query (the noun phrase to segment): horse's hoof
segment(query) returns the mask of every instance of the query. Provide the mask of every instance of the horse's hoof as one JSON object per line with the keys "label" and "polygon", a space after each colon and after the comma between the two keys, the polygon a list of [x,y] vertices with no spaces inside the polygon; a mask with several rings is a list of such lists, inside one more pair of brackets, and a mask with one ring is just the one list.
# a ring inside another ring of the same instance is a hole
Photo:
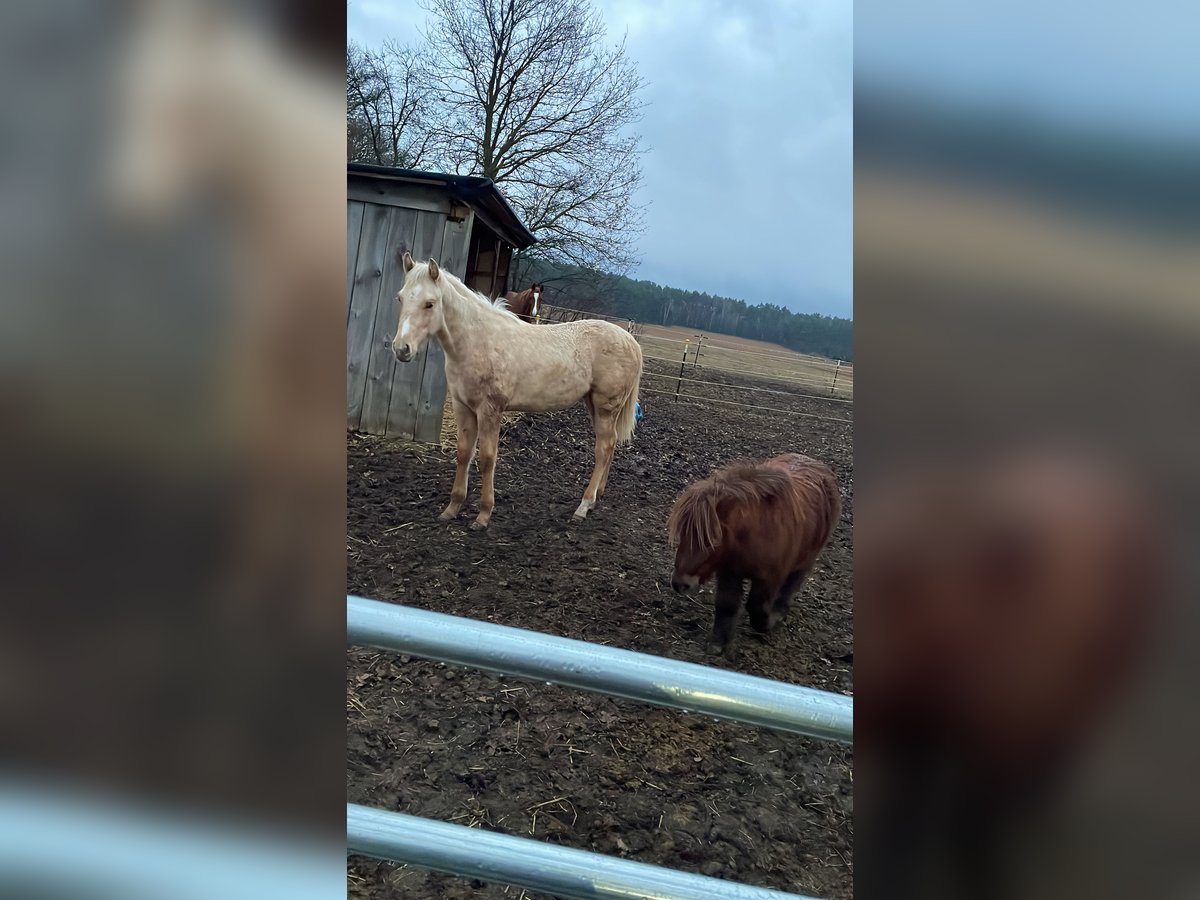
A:
{"label": "horse's hoof", "polygon": [[449,521],[455,518],[456,514],[449,511],[444,511],[437,517],[439,521]]}
{"label": "horse's hoof", "polygon": [[481,522],[478,520],[474,520],[470,526],[470,530],[474,531],[478,531],[485,530],[488,526],[488,522]]}

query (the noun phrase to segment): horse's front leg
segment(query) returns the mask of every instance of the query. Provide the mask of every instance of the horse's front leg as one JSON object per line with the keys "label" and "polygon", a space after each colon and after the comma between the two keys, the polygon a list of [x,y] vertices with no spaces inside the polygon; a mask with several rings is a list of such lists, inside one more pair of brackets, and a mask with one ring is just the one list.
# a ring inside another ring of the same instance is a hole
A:
{"label": "horse's front leg", "polygon": [[467,406],[457,400],[452,401],[457,433],[456,452],[456,472],[450,501],[439,517],[443,521],[453,519],[459,514],[467,496],[469,471],[470,464],[475,454],[478,429],[478,422],[475,412]]}
{"label": "horse's front leg", "polygon": [[481,475],[481,493],[480,512],[470,528],[477,530],[486,528],[489,523],[495,503],[494,486],[494,476],[498,453],[499,434],[501,415],[499,411],[481,410],[478,414],[478,438],[479,442],[478,463]]}
{"label": "horse's front leg", "polygon": [[602,485],[606,479],[608,469],[611,464],[616,444],[616,429],[614,416],[597,411],[594,416],[594,425],[596,437],[595,452],[595,463],[592,475],[579,506],[573,515],[575,519],[584,519],[590,510],[595,506]]}
{"label": "horse's front leg", "polygon": [[713,652],[727,652],[733,636],[733,631],[737,616],[742,604],[744,589],[743,580],[740,576],[723,572],[718,574],[716,590],[714,623],[710,647]]}

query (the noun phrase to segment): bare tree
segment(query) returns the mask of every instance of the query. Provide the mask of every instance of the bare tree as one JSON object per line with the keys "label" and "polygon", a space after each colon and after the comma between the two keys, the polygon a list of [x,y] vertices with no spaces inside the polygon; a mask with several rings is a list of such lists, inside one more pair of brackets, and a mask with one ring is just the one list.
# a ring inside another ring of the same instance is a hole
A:
{"label": "bare tree", "polygon": [[431,19],[423,53],[433,101],[429,123],[439,159],[457,172],[481,175],[496,181],[540,241],[535,250],[540,258],[623,274],[636,264],[636,241],[642,230],[642,212],[634,197],[641,180],[640,137],[632,131],[643,106],[638,94],[644,85],[622,43],[606,48],[603,21],[585,0],[425,0]]}
{"label": "bare tree", "polygon": [[419,167],[429,154],[432,135],[421,119],[427,109],[428,85],[417,52],[389,40],[378,52],[350,43],[347,49],[347,152],[351,161],[412,168]]}

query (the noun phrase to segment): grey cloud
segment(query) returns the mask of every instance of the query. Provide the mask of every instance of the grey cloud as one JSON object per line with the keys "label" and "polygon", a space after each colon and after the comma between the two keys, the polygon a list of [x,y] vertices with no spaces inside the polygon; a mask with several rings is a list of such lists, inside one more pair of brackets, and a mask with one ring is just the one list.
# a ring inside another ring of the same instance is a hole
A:
{"label": "grey cloud", "polygon": [[[649,203],[640,277],[691,289],[740,297],[750,302],[776,302],[796,310],[851,315],[852,277],[852,36],[849,4],[715,3],[677,4],[669,26],[660,17],[648,16],[629,30],[628,47],[650,84],[645,95],[650,104],[640,130],[648,144],[642,198]],[[604,5],[613,35],[622,33],[622,3]]]}
{"label": "grey cloud", "polygon": [[[852,311],[852,125],[853,5],[845,0],[735,2],[728,0],[601,0],[598,4],[614,43],[628,31],[628,51],[649,83],[644,95],[649,104],[639,130],[650,150],[643,159],[645,176],[640,199],[648,204],[639,277],[682,288],[785,305],[797,311],[850,316]],[[398,33],[397,23],[424,20],[415,4],[403,3],[384,14],[384,4],[360,1],[350,6],[350,37],[375,45],[387,38],[417,39],[415,26]]]}

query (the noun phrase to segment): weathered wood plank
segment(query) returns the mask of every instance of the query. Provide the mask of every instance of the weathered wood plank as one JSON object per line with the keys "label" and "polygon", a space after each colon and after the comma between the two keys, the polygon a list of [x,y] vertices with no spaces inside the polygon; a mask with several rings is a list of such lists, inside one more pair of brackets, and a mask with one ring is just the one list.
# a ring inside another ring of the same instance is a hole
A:
{"label": "weathered wood plank", "polygon": [[374,330],[371,342],[360,428],[363,432],[382,435],[386,433],[396,360],[390,345],[398,323],[399,306],[394,299],[405,281],[402,261],[403,253],[412,251],[419,211],[389,207],[390,231],[387,247],[387,254],[376,307]]}
{"label": "weathered wood plank", "polygon": [[365,212],[365,203],[350,201],[348,205],[347,234],[347,258],[346,262],[347,274],[347,302],[348,306],[347,321],[349,320],[355,270],[357,265],[358,251],[361,238],[363,220]]}
{"label": "weathered wood plank", "polygon": [[443,187],[413,182],[393,181],[350,175],[348,179],[348,199],[370,204],[385,205],[397,207],[450,214],[450,201]]}
{"label": "weathered wood plank", "polygon": [[[447,388],[444,367],[444,354],[437,342],[430,342],[422,371],[414,431],[414,440],[431,443],[439,440]],[[474,222],[473,213],[461,222],[445,221],[440,264],[461,279],[465,276],[469,249],[469,242]]]}
{"label": "weathered wood plank", "polygon": [[[387,417],[386,435],[413,439],[417,430],[416,421],[421,399],[422,375],[427,366],[430,352],[439,354],[437,365],[443,366],[441,352],[436,341],[431,339],[418,357],[405,364],[395,364]],[[417,219],[412,254],[417,261],[425,261],[431,256],[440,260],[443,250],[445,216],[437,213],[422,211],[417,214]]]}
{"label": "weathered wood plank", "polygon": [[390,222],[388,206],[368,205],[365,211],[357,261],[351,286],[350,310],[347,325],[347,427],[355,430],[359,429],[376,307],[385,259]]}
{"label": "weathered wood plank", "polygon": [[496,275],[495,288],[496,295],[499,296],[511,289],[515,289],[509,287],[509,272],[511,264],[512,248],[502,242]]}
{"label": "weathered wood plank", "polygon": [[461,279],[465,279],[469,242],[475,218],[474,213],[470,212],[460,223],[445,219],[441,255],[438,259],[439,264]]}
{"label": "weathered wood plank", "polygon": [[431,256],[438,257],[442,252],[442,242],[445,219],[443,215],[424,212],[419,214],[415,247],[413,251],[414,260],[425,261]]}
{"label": "weathered wood plank", "polygon": [[447,390],[444,353],[438,342],[431,342],[427,351],[416,411],[416,420],[413,437],[418,441],[428,443],[436,443],[440,437]]}

